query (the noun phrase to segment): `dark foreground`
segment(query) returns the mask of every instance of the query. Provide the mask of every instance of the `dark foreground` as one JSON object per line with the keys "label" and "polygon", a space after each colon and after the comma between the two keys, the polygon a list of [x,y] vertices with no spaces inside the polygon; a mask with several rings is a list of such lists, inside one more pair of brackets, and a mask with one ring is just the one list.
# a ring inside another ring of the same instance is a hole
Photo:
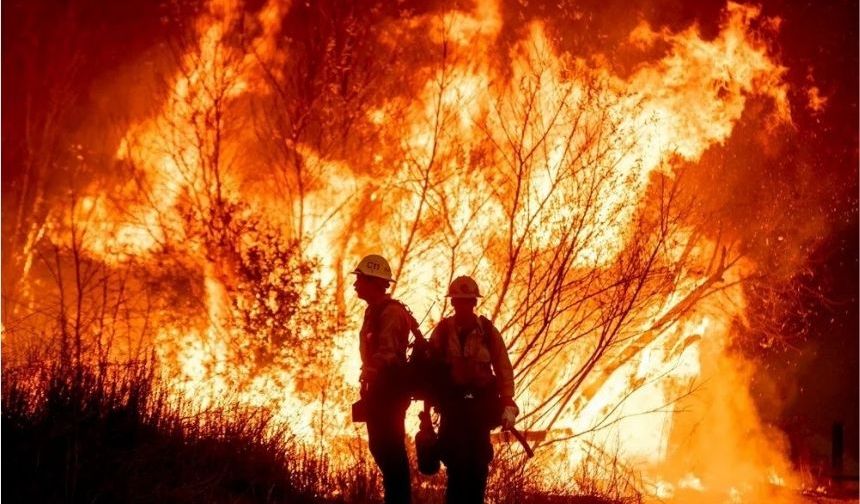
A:
{"label": "dark foreground", "polygon": [[[2,370],[2,456],[3,478],[1,499],[5,502],[132,503],[347,503],[380,502],[379,483],[373,463],[360,455],[348,471],[334,470],[324,454],[309,452],[290,442],[287,432],[277,430],[264,412],[240,407],[187,414],[188,408],[169,403],[165,389],[158,384],[149,365],[130,365],[97,369],[70,369],[60,366]],[[605,504],[642,501],[638,495],[621,498],[596,495],[552,497],[531,492],[522,474],[497,474],[487,492],[493,502]],[[442,502],[444,475],[414,481],[415,502]]]}

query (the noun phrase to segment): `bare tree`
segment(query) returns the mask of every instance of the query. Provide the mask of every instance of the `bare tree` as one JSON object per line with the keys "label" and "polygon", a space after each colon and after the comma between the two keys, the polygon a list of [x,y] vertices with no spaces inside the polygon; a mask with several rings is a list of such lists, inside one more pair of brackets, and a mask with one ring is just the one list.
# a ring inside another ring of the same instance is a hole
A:
{"label": "bare tree", "polygon": [[[456,272],[477,274],[491,290],[485,303],[513,352],[518,390],[528,390],[533,402],[526,404],[525,419],[528,425],[550,430],[561,419],[578,415],[616,371],[636,357],[651,343],[663,336],[704,299],[726,287],[723,276],[738,260],[719,244],[709,246],[689,225],[695,202],[679,197],[678,176],[642,177],[651,171],[637,155],[643,149],[623,117],[641,112],[639,105],[612,92],[609,85],[578,63],[557,58],[537,48],[528,48],[507,81],[493,83],[487,94],[462,95],[463,55],[450,50],[444,37],[437,48],[442,56],[434,65],[421,104],[428,113],[417,124],[423,135],[421,144],[404,143],[403,158],[409,170],[402,173],[394,200],[413,202],[400,217],[406,225],[395,250],[396,270],[401,274],[416,262],[436,263],[444,256],[449,282]],[[676,340],[682,336],[674,331],[668,344],[676,359],[696,339]],[[703,262],[691,252],[708,246],[714,255],[706,271],[690,270]],[[623,412],[616,407],[596,421],[594,428],[615,423]],[[681,299],[671,295],[682,282],[695,282]],[[476,103],[468,125],[462,126],[462,110]],[[633,392],[646,383],[631,383]]]}
{"label": "bare tree", "polygon": [[[7,110],[4,114],[3,239],[3,282],[4,318],[19,308],[25,312],[32,310],[33,293],[28,291],[29,277],[34,262],[36,245],[45,234],[45,225],[53,202],[52,196],[66,164],[76,154],[68,145],[72,137],[66,129],[79,96],[75,83],[80,79],[84,64],[83,41],[87,35],[80,32],[79,3],[71,2],[64,9],[52,10],[38,3],[12,4],[8,13],[22,27],[10,33],[3,61],[4,70],[15,79],[9,79],[6,94],[16,98],[7,102]],[[45,34],[35,38],[34,33]]]}
{"label": "bare tree", "polygon": [[[302,239],[288,224],[266,216],[258,200],[242,198],[249,172],[246,160],[237,154],[248,147],[248,89],[260,68],[258,56],[250,52],[258,38],[272,35],[255,32],[246,19],[233,13],[214,12],[174,46],[178,71],[167,83],[170,91],[160,115],[129,135],[126,165],[132,178],[138,181],[133,197],[139,202],[137,222],[146,223],[159,239],[151,254],[168,264],[184,264],[199,287],[188,293],[194,297],[188,319],[192,327],[205,328],[201,341],[212,363],[209,369],[241,390],[258,376],[272,370],[289,369],[293,378],[306,384],[313,382],[331,350],[329,301],[313,274],[317,268],[313,258],[302,255]],[[227,355],[221,355],[217,347],[226,345]],[[306,386],[308,391],[318,390],[318,386]]]}

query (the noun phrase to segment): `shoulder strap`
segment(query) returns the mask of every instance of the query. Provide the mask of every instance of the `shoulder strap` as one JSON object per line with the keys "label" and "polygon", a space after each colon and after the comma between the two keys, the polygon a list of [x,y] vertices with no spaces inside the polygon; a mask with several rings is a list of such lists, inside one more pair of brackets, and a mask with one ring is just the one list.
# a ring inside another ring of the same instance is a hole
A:
{"label": "shoulder strap", "polygon": [[426,339],[421,332],[417,321],[408,306],[400,300],[389,298],[376,307],[376,310],[371,312],[371,329],[374,342],[382,312],[392,303],[396,303],[402,307],[406,313],[410,326],[410,330],[414,337],[416,342],[426,343]]}
{"label": "shoulder strap", "polygon": [[410,330],[414,337],[414,343],[422,344],[426,343],[426,339],[420,329],[419,324],[413,313],[411,311],[408,306],[401,302],[402,301],[396,300],[403,308],[406,312],[408,317],[410,326]]}
{"label": "shoulder strap", "polygon": [[486,347],[489,349],[491,348],[491,340],[490,338],[494,327],[492,323],[489,319],[482,315],[478,317],[480,326],[483,334],[483,341]]}

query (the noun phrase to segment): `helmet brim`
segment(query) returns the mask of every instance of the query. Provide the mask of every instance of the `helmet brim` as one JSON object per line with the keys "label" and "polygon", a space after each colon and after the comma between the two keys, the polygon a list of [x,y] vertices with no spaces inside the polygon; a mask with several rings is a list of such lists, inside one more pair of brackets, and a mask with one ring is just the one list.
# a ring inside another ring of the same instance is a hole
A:
{"label": "helmet brim", "polygon": [[372,275],[362,272],[358,270],[354,270],[349,273],[352,274],[365,276],[371,278],[376,278],[387,281],[387,282],[392,283],[396,283],[396,280],[374,275]]}

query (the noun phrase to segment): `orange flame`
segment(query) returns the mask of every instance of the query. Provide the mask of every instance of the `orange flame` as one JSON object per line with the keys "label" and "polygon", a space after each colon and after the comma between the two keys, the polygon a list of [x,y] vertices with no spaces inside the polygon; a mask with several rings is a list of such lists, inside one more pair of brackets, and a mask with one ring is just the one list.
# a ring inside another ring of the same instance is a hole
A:
{"label": "orange flame", "polygon": [[[315,180],[301,196],[302,253],[323,260],[316,278],[327,294],[345,296],[345,272],[364,252],[383,251],[398,270],[397,294],[420,316],[435,322],[445,313],[444,286],[456,273],[471,273],[490,294],[482,307],[513,334],[521,326],[520,305],[497,293],[507,288],[518,301],[530,300],[530,274],[556,259],[554,245],[573,225],[581,238],[566,271],[611,274],[643,236],[637,227],[652,211],[655,180],[674,180],[684,163],[692,164],[728,139],[753,96],[773,105],[766,127],[792,124],[784,68],[773,58],[766,39],[750,27],[761,20],[760,8],[729,2],[717,37],[706,41],[695,26],[677,33],[640,24],[630,35],[629,44],[643,49],[661,43],[666,53],[622,78],[600,62],[573,57],[554,46],[541,22],[533,22],[500,64],[496,53],[504,26],[498,5],[482,0],[473,12],[455,11],[410,18],[386,36],[413,31],[429,32],[432,47],[443,48],[439,60],[420,70],[418,93],[386,97],[366,112],[366,123],[380,132],[370,167],[317,151],[311,142],[293,141],[288,146],[305,165],[315,167]],[[251,116],[243,99],[271,94],[260,62],[284,61],[275,40],[288,7],[271,0],[257,14],[258,33],[244,50],[225,41],[241,12],[236,2],[212,1],[197,25],[197,39],[181,60],[167,99],[155,116],[130,126],[116,156],[142,172],[147,193],[158,196],[115,213],[104,194],[88,195],[76,209],[94,223],[83,244],[89,253],[109,263],[148,259],[166,242],[186,247],[181,253],[200,270],[205,296],[205,327],[161,326],[154,343],[177,394],[208,408],[232,394],[245,404],[271,408],[306,441],[336,443],[355,434],[345,408],[355,391],[333,383],[315,398],[306,394],[293,369],[279,363],[258,369],[237,359],[247,338],[232,315],[235,265],[210,242],[193,239],[182,215],[191,206],[205,214],[223,202],[245,202],[244,216],[260,215],[281,228],[294,202],[275,201],[244,169],[240,158],[254,147],[253,134],[230,130],[229,120]],[[549,473],[580,464],[594,445],[617,453],[628,463],[643,468],[653,496],[668,499],[683,492],[720,491],[733,501],[761,498],[760,484],[793,485],[792,475],[778,438],[760,423],[747,388],[750,368],[727,352],[732,320],[743,316],[745,300],[738,282],[756,266],[742,260],[714,275],[722,243],[701,236],[692,223],[676,222],[660,253],[667,266],[668,287],[627,321],[620,338],[569,400],[529,423],[531,429],[550,428],[550,439],[541,456]],[[562,348],[541,372],[524,372],[518,398],[527,413],[543,402],[556,384],[570,380],[599,340],[598,331],[586,331],[581,339]],[[353,300],[341,303],[343,320],[334,337],[329,373],[353,385],[360,371],[354,335],[361,307]],[[601,324],[599,305],[584,302],[583,326]],[[510,346],[513,357],[528,356],[527,332]],[[513,241],[523,239],[524,253],[506,271]],[[702,380],[704,385],[680,403],[692,411],[680,414],[672,404]],[[698,299],[716,281],[726,286],[718,295]],[[810,91],[810,107],[822,107],[827,100]],[[553,324],[566,324],[571,315],[562,315]]]}

